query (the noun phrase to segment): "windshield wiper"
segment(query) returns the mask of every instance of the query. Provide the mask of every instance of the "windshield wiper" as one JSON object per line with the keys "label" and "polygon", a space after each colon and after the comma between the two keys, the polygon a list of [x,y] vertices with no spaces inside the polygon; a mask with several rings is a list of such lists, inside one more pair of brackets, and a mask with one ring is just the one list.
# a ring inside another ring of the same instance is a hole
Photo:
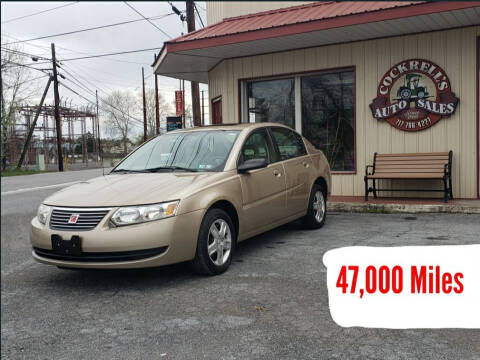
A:
{"label": "windshield wiper", "polygon": [[145,170],[139,170],[123,169],[114,169],[116,170],[112,170],[111,173],[143,173],[148,172]]}
{"label": "windshield wiper", "polygon": [[196,172],[199,170],[184,167],[174,166],[161,166],[163,167],[159,167],[149,168],[145,169],[145,171],[152,172],[156,172],[162,170],[170,170],[174,171],[176,170],[180,170],[188,172]]}

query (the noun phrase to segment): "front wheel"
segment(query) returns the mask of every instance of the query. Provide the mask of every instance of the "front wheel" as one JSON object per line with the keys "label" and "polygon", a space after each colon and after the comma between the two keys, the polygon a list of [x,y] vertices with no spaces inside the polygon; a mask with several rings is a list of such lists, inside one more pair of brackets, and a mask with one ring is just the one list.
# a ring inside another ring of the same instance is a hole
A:
{"label": "front wheel", "polygon": [[324,224],[326,219],[327,209],[326,191],[319,184],[315,184],[312,188],[309,200],[308,210],[306,216],[302,219],[305,227],[309,229],[314,229],[321,228]]}
{"label": "front wheel", "polygon": [[197,273],[207,275],[217,275],[227,270],[231,262],[236,240],[236,233],[231,219],[227,213],[221,209],[213,208],[207,212],[202,222],[199,233],[195,258],[193,261],[193,268]]}

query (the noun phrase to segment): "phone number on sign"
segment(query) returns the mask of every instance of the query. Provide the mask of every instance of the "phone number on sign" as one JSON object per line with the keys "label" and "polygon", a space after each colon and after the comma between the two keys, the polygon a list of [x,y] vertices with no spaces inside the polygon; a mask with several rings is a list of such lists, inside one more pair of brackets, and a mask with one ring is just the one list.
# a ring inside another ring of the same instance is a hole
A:
{"label": "phone number on sign", "polygon": [[336,283],[336,287],[341,289],[343,294],[349,293],[354,294],[358,293],[361,299],[366,294],[401,294],[404,290],[414,294],[438,294],[442,293],[447,294],[454,293],[459,294],[464,291],[463,281],[464,275],[460,272],[454,273],[441,271],[440,266],[426,265],[410,266],[407,270],[410,280],[404,285],[404,268],[398,265],[391,267],[385,265],[377,267],[372,265],[368,266],[364,269],[364,276],[360,277],[364,281],[363,286],[357,283],[359,279],[359,273],[362,269],[357,265],[345,265],[341,267]]}

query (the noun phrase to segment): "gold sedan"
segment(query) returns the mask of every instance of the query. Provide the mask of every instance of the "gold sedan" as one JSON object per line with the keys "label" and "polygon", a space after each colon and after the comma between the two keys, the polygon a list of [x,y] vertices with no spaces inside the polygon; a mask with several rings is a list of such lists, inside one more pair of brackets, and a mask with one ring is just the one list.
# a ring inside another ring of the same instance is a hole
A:
{"label": "gold sedan", "polygon": [[136,268],[160,266],[190,260],[198,273],[214,275],[224,272],[230,266],[237,242],[300,218],[307,228],[319,228],[325,223],[327,195],[330,191],[331,178],[329,166],[323,153],[290,128],[271,123],[214,126],[175,131],[152,139],[139,147],[120,162],[109,174],[65,188],[44,200],[31,224],[32,257],[41,262],[64,268]]}

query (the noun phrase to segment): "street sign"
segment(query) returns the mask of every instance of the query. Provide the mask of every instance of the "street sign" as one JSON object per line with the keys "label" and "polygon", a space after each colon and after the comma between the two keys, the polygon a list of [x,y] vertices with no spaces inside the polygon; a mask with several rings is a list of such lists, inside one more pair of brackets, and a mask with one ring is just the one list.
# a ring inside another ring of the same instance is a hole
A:
{"label": "street sign", "polygon": [[167,132],[170,131],[180,129],[182,128],[182,120],[181,116],[168,116],[170,117],[166,117],[167,123]]}

